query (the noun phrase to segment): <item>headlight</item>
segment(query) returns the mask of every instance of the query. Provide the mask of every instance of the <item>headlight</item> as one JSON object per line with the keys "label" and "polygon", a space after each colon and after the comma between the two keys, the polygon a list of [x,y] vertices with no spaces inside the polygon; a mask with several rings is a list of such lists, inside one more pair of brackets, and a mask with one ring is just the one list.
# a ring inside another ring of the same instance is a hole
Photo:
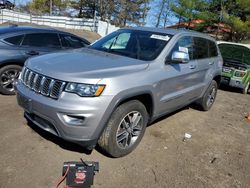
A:
{"label": "headlight", "polygon": [[235,74],[236,77],[244,77],[246,74],[246,72],[244,72],[236,71]]}
{"label": "headlight", "polygon": [[89,97],[95,97],[100,96],[103,91],[105,87],[105,85],[95,85],[89,84],[73,83],[68,83],[65,89],[66,92],[74,93],[79,94],[77,95],[84,97],[82,96]]}

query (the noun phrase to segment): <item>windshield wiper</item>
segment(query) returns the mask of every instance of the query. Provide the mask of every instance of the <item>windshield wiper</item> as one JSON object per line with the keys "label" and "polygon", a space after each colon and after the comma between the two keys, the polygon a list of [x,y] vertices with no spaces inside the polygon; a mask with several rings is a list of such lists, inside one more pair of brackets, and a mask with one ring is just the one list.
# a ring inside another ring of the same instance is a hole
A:
{"label": "windshield wiper", "polygon": [[113,45],[114,44],[115,44],[119,35],[117,35],[110,45],[107,51],[108,52],[110,52]]}

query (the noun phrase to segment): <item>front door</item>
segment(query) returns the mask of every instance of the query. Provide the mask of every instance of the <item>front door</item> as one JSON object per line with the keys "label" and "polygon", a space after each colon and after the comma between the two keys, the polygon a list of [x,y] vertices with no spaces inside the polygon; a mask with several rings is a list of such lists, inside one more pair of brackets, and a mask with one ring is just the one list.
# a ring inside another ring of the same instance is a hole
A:
{"label": "front door", "polygon": [[[165,77],[164,79],[160,81],[159,86],[159,91],[160,113],[164,113],[173,111],[173,110],[181,107],[193,100],[197,96],[195,93],[197,82],[199,82],[197,72],[197,61],[193,57],[193,49],[194,45],[193,41],[193,37],[189,36],[186,36],[179,38],[173,48],[170,52],[167,57],[167,61],[164,67]],[[184,52],[189,54],[190,61],[187,63],[181,63],[171,62],[172,53],[176,51]]]}

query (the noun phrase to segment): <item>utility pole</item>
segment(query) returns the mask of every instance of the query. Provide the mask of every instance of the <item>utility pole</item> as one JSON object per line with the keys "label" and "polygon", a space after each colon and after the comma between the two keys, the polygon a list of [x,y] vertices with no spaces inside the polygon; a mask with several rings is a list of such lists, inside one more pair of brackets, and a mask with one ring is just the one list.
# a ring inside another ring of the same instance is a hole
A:
{"label": "utility pole", "polygon": [[50,0],[50,13],[49,13],[51,17],[52,13],[52,0]]}

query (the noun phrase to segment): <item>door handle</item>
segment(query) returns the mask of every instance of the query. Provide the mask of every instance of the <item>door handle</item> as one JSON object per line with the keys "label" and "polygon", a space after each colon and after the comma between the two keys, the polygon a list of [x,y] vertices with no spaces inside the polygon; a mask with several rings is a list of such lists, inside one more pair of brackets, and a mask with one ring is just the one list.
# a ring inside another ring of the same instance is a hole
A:
{"label": "door handle", "polygon": [[190,65],[189,68],[191,69],[195,69],[196,67],[196,65]]}
{"label": "door handle", "polygon": [[35,51],[29,51],[25,52],[27,55],[39,55],[39,52]]}
{"label": "door handle", "polygon": [[209,65],[213,65],[215,63],[213,62],[209,62]]}

